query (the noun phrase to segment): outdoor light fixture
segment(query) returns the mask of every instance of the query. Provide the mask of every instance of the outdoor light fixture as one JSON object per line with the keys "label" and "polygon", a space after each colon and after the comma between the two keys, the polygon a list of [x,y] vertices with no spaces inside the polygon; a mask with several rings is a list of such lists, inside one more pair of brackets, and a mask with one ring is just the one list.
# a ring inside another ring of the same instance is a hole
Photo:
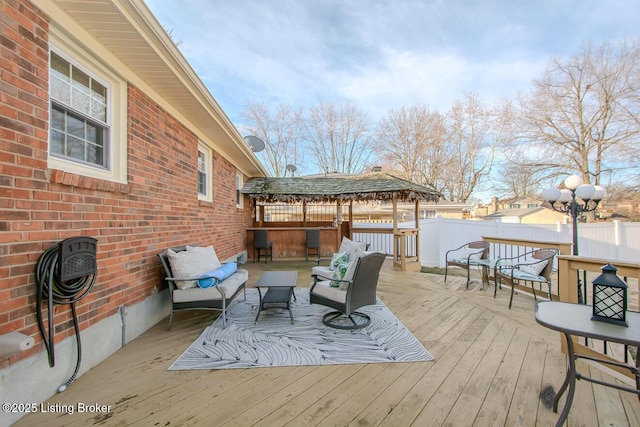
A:
{"label": "outdoor light fixture", "polygon": [[[577,175],[570,175],[564,181],[564,189],[561,190],[555,187],[550,188],[544,191],[544,197],[555,211],[571,215],[572,219],[572,234],[573,240],[572,255],[578,255],[578,217],[586,212],[594,211],[600,202],[606,195],[605,189],[601,186],[597,185],[583,184],[583,179]],[[583,303],[582,294],[582,285],[578,275],[578,296],[579,302]]]}
{"label": "outdoor light fixture", "polygon": [[560,189],[553,187],[544,191],[544,198],[549,201],[553,209],[558,212],[570,214],[572,218],[574,235],[573,255],[578,255],[577,228],[577,219],[581,214],[595,210],[600,202],[606,194],[605,189],[600,185],[593,186],[589,184],[583,184],[582,177],[575,175],[570,175],[564,181],[564,189]]}
{"label": "outdoor light fixture", "polygon": [[608,264],[602,267],[602,274],[593,281],[593,299],[592,303],[593,315],[591,319],[623,326],[628,326],[626,319],[627,299],[627,284],[616,275],[617,268],[610,264]]}

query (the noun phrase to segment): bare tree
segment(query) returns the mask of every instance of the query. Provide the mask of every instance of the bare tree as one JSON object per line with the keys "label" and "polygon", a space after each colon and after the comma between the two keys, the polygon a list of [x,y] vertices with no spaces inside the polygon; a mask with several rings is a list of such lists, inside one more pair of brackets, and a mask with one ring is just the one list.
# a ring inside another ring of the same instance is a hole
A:
{"label": "bare tree", "polygon": [[245,120],[244,127],[252,134],[264,140],[265,144],[265,150],[257,155],[262,158],[265,167],[272,176],[285,176],[287,172],[287,165],[295,165],[300,173],[304,164],[301,154],[301,147],[299,147],[299,139],[301,134],[299,116],[300,112],[293,112],[286,104],[280,104],[274,114],[270,113],[263,102],[247,103],[245,109],[240,116]]}
{"label": "bare tree", "polygon": [[474,93],[465,93],[464,100],[456,100],[447,115],[448,143],[453,154],[444,170],[443,183],[444,195],[450,200],[460,202],[466,202],[485,178],[491,173],[496,145],[503,139],[505,129],[499,115],[493,109],[486,106],[480,97]]}
{"label": "bare tree", "polygon": [[402,178],[441,190],[443,170],[447,167],[451,156],[446,138],[446,129],[443,116],[437,112],[430,112],[427,106],[420,104],[409,107],[405,107],[395,110],[390,110],[386,117],[380,121],[376,137],[379,155],[384,164]]}
{"label": "bare tree", "polygon": [[639,113],[640,73],[640,42],[627,40],[616,44],[608,42],[597,48],[588,42],[577,55],[567,60],[552,59],[543,77],[534,82],[534,88],[530,94],[520,98],[519,107],[521,132],[519,141],[529,147],[528,153],[531,165],[561,172],[574,171],[581,175],[585,183],[601,184],[603,172],[612,173],[627,163],[628,159],[637,154],[637,144],[640,133]]}
{"label": "bare tree", "polygon": [[315,161],[317,167],[326,172],[359,173],[368,166],[373,154],[370,132],[371,124],[368,115],[349,102],[336,103],[332,102],[320,102],[311,108],[304,120],[305,134],[307,147]]}
{"label": "bare tree", "polygon": [[491,173],[496,145],[503,139],[508,127],[500,112],[485,105],[477,94],[467,93],[464,100],[457,100],[449,112],[444,116],[437,112],[430,112],[426,106],[420,105],[390,111],[380,124],[377,137],[380,147],[381,158],[401,176],[412,181],[431,186],[444,194],[445,198],[452,201],[466,202],[486,177]]}
{"label": "bare tree", "polygon": [[539,168],[532,168],[525,164],[515,161],[506,160],[497,165],[497,175],[501,178],[495,182],[492,189],[500,199],[509,198],[519,199],[522,198],[535,198],[539,196],[544,189],[553,185],[557,181],[552,177],[547,175],[547,171]]}

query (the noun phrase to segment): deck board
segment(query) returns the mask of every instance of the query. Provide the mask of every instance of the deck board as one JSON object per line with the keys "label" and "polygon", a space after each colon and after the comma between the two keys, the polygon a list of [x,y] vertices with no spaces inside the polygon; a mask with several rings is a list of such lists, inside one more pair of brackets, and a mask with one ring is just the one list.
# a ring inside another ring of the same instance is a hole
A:
{"label": "deck board", "polygon": [[[359,374],[341,382],[339,381],[328,386],[324,394],[314,401],[308,400],[306,395],[297,396],[296,399],[300,398],[306,401],[307,407],[285,425],[295,426],[308,425],[316,425],[318,424],[343,404],[348,401],[351,396],[355,395],[365,388],[370,386],[371,381],[379,377],[390,365],[384,364],[370,364],[363,367]],[[314,387],[314,392],[317,387]]]}
{"label": "deck board", "polygon": [[451,381],[443,381],[434,395],[422,409],[415,421],[418,425],[442,425],[451,412],[454,405],[469,383],[471,377],[478,368],[484,354],[489,350],[500,329],[500,321],[494,321],[488,313],[483,313],[477,319],[473,326],[483,327],[475,337],[467,334],[468,342],[462,336],[459,343],[467,345],[467,349],[450,373]]}
{"label": "deck board", "polygon": [[[481,289],[477,279],[466,289],[466,276],[450,275],[445,284],[443,276],[393,271],[388,260],[383,268],[378,289],[379,297],[437,360],[430,362],[420,362],[187,371],[166,371],[172,363],[218,315],[205,311],[187,311],[176,314],[172,331],[167,331],[167,318],[76,380],[65,392],[54,396],[45,404],[99,403],[113,408],[109,414],[72,414],[38,413],[25,416],[15,426],[111,425],[294,426],[374,425],[393,426],[451,425],[462,426],[552,426],[558,418],[540,398],[540,391],[548,386],[559,389],[566,371],[565,358],[561,352],[559,334],[542,327],[534,321],[532,297],[516,293],[512,310],[508,309],[509,289],[501,288],[494,299],[492,286]],[[580,381],[567,426],[640,426],[640,403],[635,395]],[[244,265],[250,273],[248,287],[252,287],[263,271],[274,269],[299,269],[298,286],[309,286],[311,264],[275,262]],[[587,366],[592,375],[610,379],[608,375],[595,367]]]}
{"label": "deck board", "polygon": [[507,417],[506,424],[514,426],[519,425],[526,425],[526,420],[536,419],[538,407],[540,389],[544,364],[544,359],[546,351],[545,344],[542,340],[535,338],[530,339],[527,348],[520,370],[517,375],[517,380]]}
{"label": "deck board", "polygon": [[461,392],[445,423],[449,425],[462,425],[467,424],[476,417],[483,404],[492,382],[508,349],[509,345],[515,334],[516,329],[513,325],[496,318],[495,322],[499,322],[500,328],[490,346],[480,359],[479,367],[474,371],[469,380],[466,387]]}

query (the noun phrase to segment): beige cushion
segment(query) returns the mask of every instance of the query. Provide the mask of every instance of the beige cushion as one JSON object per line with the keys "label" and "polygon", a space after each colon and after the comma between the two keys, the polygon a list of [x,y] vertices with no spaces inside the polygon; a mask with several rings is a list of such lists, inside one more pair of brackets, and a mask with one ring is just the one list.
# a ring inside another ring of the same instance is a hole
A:
{"label": "beige cushion", "polygon": [[226,298],[230,298],[242,284],[247,282],[248,276],[248,271],[243,269],[238,269],[234,274],[217,285],[207,288],[202,288],[198,287],[186,289],[177,289],[172,293],[173,301],[177,303],[208,300],[221,300],[222,298],[221,294],[218,288],[222,289],[225,294]]}
{"label": "beige cushion", "polygon": [[[519,268],[521,271],[532,275],[539,276],[540,274],[548,264],[548,260],[544,260],[546,261],[539,262],[535,264],[527,265],[520,265]],[[527,258],[524,262],[531,263],[539,260],[532,258]]]}
{"label": "beige cushion", "polygon": [[346,237],[343,237],[338,253],[339,252],[349,251],[349,257],[348,261],[352,261],[362,255],[366,247],[366,242],[356,242]]}
{"label": "beige cushion", "polygon": [[[315,266],[313,267],[312,268],[312,275],[317,275],[323,278],[329,279],[332,278],[333,271],[327,266]],[[323,279],[318,279],[321,280]]]}
{"label": "beige cushion", "polygon": [[[167,256],[170,264],[173,277],[178,278],[197,278],[210,271],[217,269],[221,265],[215,252],[212,246],[202,247],[193,247],[187,246],[187,250],[178,252],[168,249]],[[197,280],[191,280],[189,281],[176,281],[176,286],[180,289],[186,289],[198,287]]]}
{"label": "beige cushion", "polygon": [[[348,264],[348,267],[343,278],[343,280],[350,281],[352,280],[354,275],[358,260],[354,260]],[[342,290],[347,290],[349,286],[349,283],[345,282],[340,282],[339,287]]]}
{"label": "beige cushion", "polygon": [[319,281],[313,289],[313,293],[319,296],[322,296],[328,299],[342,303],[346,303],[347,292],[339,288],[330,286],[331,281]]}
{"label": "beige cushion", "polygon": [[195,246],[191,246],[187,245],[185,249],[189,252],[191,252],[203,254],[206,256],[211,256],[213,260],[213,262],[219,266],[221,265],[221,263],[218,258],[213,246],[201,247]]}

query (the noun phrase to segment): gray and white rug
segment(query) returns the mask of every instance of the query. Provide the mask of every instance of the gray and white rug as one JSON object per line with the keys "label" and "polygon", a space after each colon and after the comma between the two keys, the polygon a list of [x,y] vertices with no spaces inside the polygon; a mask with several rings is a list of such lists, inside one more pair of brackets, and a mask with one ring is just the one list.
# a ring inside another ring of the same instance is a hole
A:
{"label": "gray and white rug", "polygon": [[214,369],[315,365],[367,363],[431,361],[435,359],[379,299],[376,305],[364,307],[359,310],[370,315],[372,320],[369,326],[360,330],[348,331],[326,327],[322,322],[322,316],[332,309],[309,302],[308,290],[296,288],[296,299],[293,303],[294,324],[290,323],[288,310],[274,309],[262,311],[258,323],[254,324],[258,303],[257,289],[247,289],[247,300],[236,299],[227,310],[227,327],[223,330],[221,316],[199,336],[200,337],[167,369],[172,370]]}

